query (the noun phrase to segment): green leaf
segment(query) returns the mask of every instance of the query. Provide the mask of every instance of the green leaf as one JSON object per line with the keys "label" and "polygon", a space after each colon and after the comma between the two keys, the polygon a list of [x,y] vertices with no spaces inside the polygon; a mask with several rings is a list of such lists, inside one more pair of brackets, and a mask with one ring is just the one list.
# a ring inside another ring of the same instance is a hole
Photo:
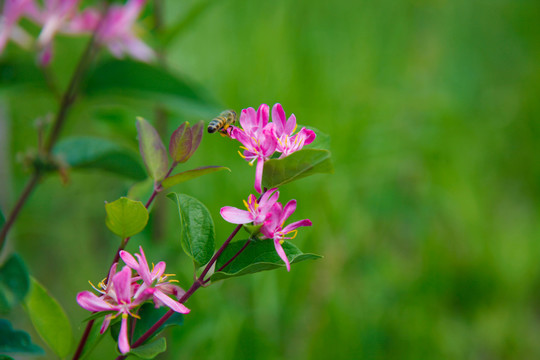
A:
{"label": "green leaf", "polygon": [[312,149],[303,149],[292,154],[282,159],[272,159],[265,162],[262,182],[265,187],[270,188],[277,187],[302,178],[318,173],[333,173],[333,166],[330,158],[331,154],[328,150]]}
{"label": "green leaf", "polygon": [[[257,240],[248,245],[246,249],[228,265],[221,271],[212,274],[211,281],[217,281],[232,277],[245,275],[263,271],[285,267],[285,263],[281,259],[275,249],[273,239]],[[282,246],[291,264],[310,259],[318,259],[322,256],[309,253],[302,253],[296,246],[289,242],[285,241]],[[246,240],[231,242],[218,259],[216,263],[216,269],[218,269],[236,254],[243,246],[244,246]]]}
{"label": "green leaf", "polygon": [[134,355],[142,359],[153,359],[159,354],[165,352],[167,347],[165,338],[159,338],[159,339],[132,349],[129,354]]}
{"label": "green leaf", "polygon": [[149,122],[139,116],[136,123],[138,135],[140,152],[149,174],[156,182],[161,181],[166,176],[168,169],[168,162],[167,153],[164,145],[156,130]]}
{"label": "green leaf", "polygon": [[191,128],[189,122],[184,122],[175,130],[171,136],[169,146],[169,153],[172,159],[176,162],[181,163],[187,161],[191,152],[192,142],[192,133]]}
{"label": "green leaf", "polygon": [[80,169],[99,169],[138,180],[142,180],[146,178],[146,174],[136,152],[105,139],[88,137],[73,137],[64,139],[57,144],[54,149],[54,154],[62,158],[71,168]]}
{"label": "green leaf", "polygon": [[46,289],[33,278],[31,278],[31,286],[30,291],[25,300],[25,307],[35,329],[48,346],[61,358],[65,357],[70,352],[73,339],[71,325],[64,311],[57,301],[48,293]]}
{"label": "green leaf", "polygon": [[29,334],[23,331],[19,330],[14,330],[11,324],[8,320],[4,319],[0,319],[0,352],[5,353],[21,353],[42,354],[45,352],[40,347],[32,343],[31,338]]}
{"label": "green leaf", "polygon": [[0,355],[0,360],[14,360],[12,357],[5,355]]}
{"label": "green leaf", "polygon": [[181,244],[183,249],[195,262],[197,266],[201,266],[207,263],[213,255],[215,247],[215,237],[214,224],[211,216],[208,210],[201,202],[194,198],[183,194],[172,193],[167,196],[177,203],[182,228],[181,237]]}
{"label": "green leaf", "polygon": [[5,218],[1,210],[0,211],[0,229],[4,226],[5,222]]}
{"label": "green leaf", "polygon": [[0,313],[7,313],[13,307],[22,302],[28,292],[30,285],[30,278],[25,265],[22,259],[17,254],[13,254],[3,265],[0,269]]}
{"label": "green leaf", "polygon": [[208,100],[202,96],[198,90],[184,79],[177,76],[159,66],[128,60],[110,60],[99,65],[92,71],[89,72],[84,90],[87,96],[101,96],[111,94],[117,94],[126,95],[132,97],[148,98],[153,97],[157,100],[162,100],[166,96],[204,106],[208,105]]}
{"label": "green leaf", "polygon": [[190,158],[193,154],[198,148],[202,139],[202,138],[204,131],[205,124],[203,120],[200,120],[192,126],[191,130],[192,134],[192,141],[191,150],[189,156]]}
{"label": "green leaf", "polygon": [[30,85],[34,87],[46,88],[46,84],[43,75],[35,64],[35,60],[28,57],[20,56],[12,56],[9,58],[4,58],[0,63],[0,89],[7,88],[12,88],[18,85]]}
{"label": "green leaf", "polygon": [[106,222],[107,227],[114,233],[124,239],[135,235],[144,229],[148,221],[149,216],[146,208],[141,202],[132,200],[122,196],[121,198],[111,203],[104,204],[107,213]]}
{"label": "green leaf", "polygon": [[176,174],[165,179],[162,183],[163,190],[178,184],[201,176],[215,172],[223,170],[227,170],[230,172],[229,168],[221,166],[204,166],[206,167],[201,167]]}
{"label": "green leaf", "polygon": [[331,136],[321,131],[314,127],[308,126],[303,126],[299,125],[298,128],[300,128],[304,127],[308,129],[312,130],[316,133],[316,137],[315,139],[311,144],[304,146],[304,149],[319,149],[330,150],[330,144]]}
{"label": "green leaf", "polygon": [[[141,306],[138,313],[140,320],[137,320],[134,332],[133,338],[136,339],[140,338],[143,334],[161,318],[167,313],[169,309],[165,307],[163,307],[156,309],[153,303],[146,303]],[[155,332],[152,338],[156,336],[166,328],[172,326],[179,325],[183,325],[183,315],[175,312],[172,316],[168,318],[166,322]]]}

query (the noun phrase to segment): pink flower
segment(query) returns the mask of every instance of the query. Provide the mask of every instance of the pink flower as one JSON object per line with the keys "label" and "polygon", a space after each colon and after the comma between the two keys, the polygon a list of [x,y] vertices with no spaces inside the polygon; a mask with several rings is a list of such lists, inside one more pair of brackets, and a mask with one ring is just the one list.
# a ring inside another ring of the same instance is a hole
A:
{"label": "pink flower", "polygon": [[[83,291],[77,295],[77,303],[85,309],[93,312],[110,311],[117,313],[110,313],[105,316],[100,332],[104,333],[113,319],[122,314],[121,328],[118,343],[120,351],[124,354],[130,351],[127,333],[127,322],[128,316],[139,318],[136,314],[136,310],[140,305],[152,298],[157,307],[166,306],[175,311],[185,314],[191,312],[182,304],[168,296],[173,295],[178,299],[185,293],[179,286],[173,285],[170,281],[166,281],[168,275],[164,274],[166,266],[164,262],[160,262],[150,271],[143,251],[141,246],[139,254],[135,254],[137,260],[129,253],[121,251],[120,256],[126,264],[120,272],[116,273],[117,266],[116,262],[111,268],[106,282],[102,281],[95,289],[100,295],[100,297],[88,291]],[[132,269],[137,272],[137,276],[132,277]]]}
{"label": "pink flower", "polygon": [[[308,219],[304,219],[290,224],[284,227],[283,226],[285,222],[296,209],[296,200],[291,200],[284,206],[284,209],[280,203],[275,203],[266,220],[261,230],[262,234],[266,237],[274,240],[274,245],[277,253],[285,263],[288,271],[290,271],[290,263],[283,249],[282,244],[285,239],[293,239],[297,234],[297,228],[303,226],[311,226],[312,222]],[[286,236],[290,234],[293,236]]]}
{"label": "pink flower", "polygon": [[269,123],[269,106],[263,103],[256,112],[252,107],[242,110],[239,122],[242,128],[231,126],[226,130],[230,137],[241,142],[244,152],[239,154],[251,164],[257,159],[256,175],[255,178],[255,188],[257,192],[261,193],[262,187],[262,179],[264,163],[271,158],[275,151],[281,152],[281,159],[301,149],[306,145],[311,144],[317,135],[311,130],[304,128],[295,134],[297,125],[295,116],[291,115],[288,120],[282,107],[280,104],[275,104],[272,110],[272,118],[273,122]]}
{"label": "pink flower", "polygon": [[155,58],[155,54],[153,50],[138,38],[135,33],[135,23],[139,15],[146,3],[146,0],[129,0],[124,6],[111,6],[97,34],[98,41],[106,46],[115,57],[120,58],[127,54],[139,60],[148,62]]}
{"label": "pink flower", "polygon": [[40,19],[43,27],[38,38],[38,43],[40,47],[45,49],[51,46],[54,35],[64,27],[66,27],[68,22],[75,16],[78,8],[79,0],[44,0],[44,8],[40,15]]}
{"label": "pink flower", "polygon": [[228,222],[235,224],[242,224],[253,223],[253,225],[261,225],[265,222],[270,211],[278,199],[279,193],[276,188],[273,188],[263,194],[260,201],[258,202],[256,197],[252,194],[249,195],[247,203],[244,199],[244,204],[248,211],[228,206],[221,208],[220,212],[222,217]]}
{"label": "pink flower", "polygon": [[[110,278],[106,287],[106,291],[99,297],[88,291],[83,291],[77,295],[77,301],[79,305],[85,309],[93,312],[108,311],[116,311],[116,314],[106,314],[100,333],[104,333],[112,319],[120,315],[122,316],[120,332],[118,342],[119,350],[124,354],[130,351],[130,347],[127,334],[128,322],[128,316],[139,317],[130,311],[139,306],[144,300],[140,297],[138,298],[133,296],[134,287],[132,281],[131,270],[127,265],[122,270],[114,275]],[[116,264],[111,270],[110,276],[116,269]]]}
{"label": "pink flower", "polygon": [[156,307],[164,305],[179,313],[187,314],[191,311],[181,303],[170,298],[168,295],[174,295],[178,298],[182,296],[184,292],[181,288],[172,284],[166,280],[168,275],[164,273],[166,266],[165,262],[161,261],[150,271],[143,249],[140,247],[140,254],[135,254],[136,260],[132,255],[125,251],[120,251],[120,256],[127,266],[136,271],[143,280],[143,284],[140,286],[135,294],[135,297],[142,296],[146,298],[153,298]]}
{"label": "pink flower", "polygon": [[2,53],[9,39],[11,39],[23,47],[29,47],[32,40],[28,34],[21,28],[17,24],[21,17],[26,15],[33,16],[37,16],[37,11],[33,0],[5,0],[2,12],[0,16],[0,53]]}
{"label": "pink flower", "polygon": [[283,153],[279,158],[283,158],[303,148],[303,146],[312,143],[316,136],[316,134],[311,130],[306,129],[305,127],[301,129],[299,133],[295,134],[297,126],[295,115],[293,114],[287,119],[281,104],[277,103],[272,107],[272,121],[274,133],[277,139],[278,144],[277,147],[277,151]]}
{"label": "pink flower", "polygon": [[242,110],[240,118],[241,129],[233,126],[229,133],[232,138],[241,142],[243,146],[244,152],[239,154],[251,164],[257,159],[255,182],[255,189],[258,193],[262,193],[262,179],[264,163],[272,156],[276,149],[277,141],[273,133],[272,128],[268,122],[268,105],[262,104],[257,112],[252,108]]}

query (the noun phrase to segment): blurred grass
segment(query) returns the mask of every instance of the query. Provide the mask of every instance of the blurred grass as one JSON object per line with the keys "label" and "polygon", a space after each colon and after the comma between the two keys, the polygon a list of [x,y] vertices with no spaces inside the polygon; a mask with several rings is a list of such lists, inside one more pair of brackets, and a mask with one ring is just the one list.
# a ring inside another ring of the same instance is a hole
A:
{"label": "blurred grass", "polygon": [[[185,325],[170,332],[167,352],[159,359],[396,359],[511,359],[540,357],[540,346],[535,335],[540,329],[540,269],[537,259],[540,252],[540,141],[540,46],[540,4],[536,1],[345,1],[217,1],[169,48],[169,66],[197,81],[229,109],[281,102],[288,114],[294,111],[300,124],[308,124],[330,134],[336,173],[331,176],[317,176],[283,187],[281,199],[297,198],[299,205],[293,219],[311,218],[314,227],[301,231],[296,241],[301,250],[323,254],[324,260],[299,264],[288,274],[282,271],[235,279],[201,290],[187,304],[193,310],[186,318]],[[51,290],[76,322],[88,315],[75,304],[75,293],[87,288],[86,280],[100,281],[117,245],[104,226],[104,203],[125,194],[131,184],[125,180],[102,174],[78,173],[65,188],[53,176],[44,181],[23,212],[10,243],[24,256],[33,274]],[[252,170],[236,154],[236,144],[220,137],[205,136],[199,151],[186,166],[223,165],[232,168],[232,173],[217,173],[176,189],[205,201],[215,218],[218,236],[223,240],[233,227],[219,220],[219,207],[226,205],[238,206],[251,189]],[[141,242],[152,260],[165,259],[187,289],[191,280],[191,266],[178,248],[178,221],[173,204],[164,199],[159,205],[167,209],[164,232],[156,222],[130,245],[132,250]],[[32,125],[34,118],[55,110],[52,99],[28,96],[8,99],[11,115],[11,156],[35,143]],[[65,134],[103,135],[135,146],[134,121],[95,117],[81,106],[73,114]],[[13,187],[1,204],[5,210],[19,192],[24,176],[18,164],[12,164]],[[169,1],[166,19],[171,23],[194,2]],[[168,125],[171,132],[182,120],[198,120],[196,115],[174,114]],[[140,108],[141,115],[152,118],[153,107]],[[96,354],[106,359],[112,343]]]}

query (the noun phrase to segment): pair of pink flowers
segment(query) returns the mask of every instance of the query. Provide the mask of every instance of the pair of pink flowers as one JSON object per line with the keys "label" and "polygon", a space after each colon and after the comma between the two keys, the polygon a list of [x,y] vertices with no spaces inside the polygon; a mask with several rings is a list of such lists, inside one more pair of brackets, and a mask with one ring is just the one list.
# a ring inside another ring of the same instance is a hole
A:
{"label": "pair of pink flowers", "polygon": [[78,9],[80,0],[43,0],[43,6],[39,6],[35,0],[5,0],[0,20],[0,54],[5,47],[9,38],[23,47],[29,48],[34,40],[18,25],[20,18],[26,17],[42,26],[37,42],[40,53],[40,63],[45,66],[50,62],[52,55],[52,48],[54,36],[58,33],[73,35],[96,32],[97,42],[107,47],[115,57],[122,57],[126,54],[142,61],[149,61],[154,58],[154,51],[138,38],[135,33],[135,23],[147,0],[128,0],[124,6],[116,5],[110,6],[106,14],[102,17],[97,9],[89,8],[82,11]]}
{"label": "pair of pink flowers", "polygon": [[228,206],[221,208],[220,212],[222,217],[228,222],[236,224],[246,224],[251,223],[256,226],[261,226],[260,231],[264,238],[273,239],[276,252],[286,265],[288,271],[290,271],[290,263],[282,246],[284,240],[296,237],[298,227],[307,226],[311,226],[312,222],[308,219],[299,220],[284,227],[285,221],[295,212],[297,203],[294,199],[289,201],[285,206],[278,202],[279,192],[275,187],[264,193],[259,200],[252,194],[249,195],[247,203],[244,199],[244,204],[248,210],[243,210]]}
{"label": "pair of pink flowers", "polygon": [[[164,273],[166,266],[165,262],[160,262],[150,270],[142,247],[140,247],[140,254],[135,254],[136,259],[126,251],[121,251],[120,256],[126,265],[117,273],[117,262],[111,267],[107,281],[99,283],[100,289],[93,287],[102,295],[98,296],[91,292],[87,291],[82,292],[77,295],[77,303],[85,309],[93,312],[110,311],[105,317],[100,332],[104,333],[113,319],[121,315],[121,325],[118,342],[119,350],[124,354],[130,351],[128,335],[128,316],[138,318],[136,312],[139,306],[146,301],[153,300],[156,307],[165,306],[179,313],[186,314],[191,311],[178,301],[185,292],[179,287],[170,283],[174,280],[167,281],[168,275]],[[132,270],[136,272],[137,276],[132,276]],[[172,299],[172,294],[177,300]]]}
{"label": "pair of pink flowers", "polygon": [[293,113],[288,119],[280,103],[273,105],[272,112],[272,122],[269,122],[269,107],[266,103],[261,105],[256,112],[254,108],[243,109],[241,113],[239,121],[242,128],[232,126],[227,130],[230,137],[241,142],[243,151],[240,155],[252,164],[257,160],[255,180],[255,189],[258,193],[262,193],[262,179],[264,164],[267,160],[271,159],[275,152],[282,153],[279,158],[283,158],[301,149],[314,141],[316,134],[311,130],[303,128],[297,133],[295,133],[297,127],[296,118]]}

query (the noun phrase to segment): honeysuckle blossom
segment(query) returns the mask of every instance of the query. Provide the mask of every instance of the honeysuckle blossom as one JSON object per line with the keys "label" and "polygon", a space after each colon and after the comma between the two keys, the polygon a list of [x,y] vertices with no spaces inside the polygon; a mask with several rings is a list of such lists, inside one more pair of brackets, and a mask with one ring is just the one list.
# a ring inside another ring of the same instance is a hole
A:
{"label": "honeysuckle blossom", "polygon": [[285,222],[296,209],[297,204],[296,200],[290,200],[283,208],[280,202],[275,204],[274,205],[261,229],[262,234],[266,237],[274,240],[274,244],[276,251],[279,256],[285,263],[288,271],[290,271],[290,263],[281,244],[287,239],[292,239],[296,237],[298,227],[307,226],[311,226],[312,222],[308,219],[304,219],[290,224],[284,227]]}
{"label": "honeysuckle blossom", "polygon": [[135,254],[136,260],[132,255],[125,251],[120,251],[120,256],[127,266],[136,271],[143,280],[143,284],[140,286],[135,294],[135,297],[140,296],[147,298],[151,297],[154,301],[157,307],[164,305],[177,312],[186,314],[191,311],[181,303],[172,299],[167,295],[173,295],[178,298],[185,292],[179,287],[166,280],[169,275],[165,273],[166,263],[161,261],[150,270],[144,253],[142,247],[139,247],[140,254]]}
{"label": "honeysuckle blossom", "polygon": [[77,296],[77,301],[79,305],[85,309],[93,312],[108,311],[116,311],[116,313],[106,315],[102,326],[100,332],[104,333],[110,323],[111,319],[121,315],[121,324],[118,342],[120,352],[124,354],[130,351],[130,347],[127,333],[128,329],[128,316],[139,317],[131,311],[140,305],[145,300],[141,297],[134,297],[131,270],[128,266],[124,266],[123,269],[109,278],[105,293],[99,297],[88,291],[81,292]]}
{"label": "honeysuckle blossom", "polygon": [[228,222],[236,224],[242,224],[253,223],[253,225],[261,225],[265,222],[270,211],[279,198],[279,191],[275,188],[265,191],[259,202],[254,194],[250,194],[246,203],[244,199],[244,204],[247,210],[242,210],[234,207],[228,206],[221,208],[220,213],[223,218]]}
{"label": "honeysuckle blossom", "polygon": [[98,42],[106,46],[115,57],[122,58],[127,54],[139,60],[148,62],[155,58],[155,54],[152,49],[137,37],[135,23],[139,15],[146,3],[146,0],[130,0],[123,6],[111,6],[97,33]]}
{"label": "honeysuckle blossom", "polygon": [[29,47],[32,40],[30,36],[21,28],[17,24],[21,17],[26,16],[30,16],[37,17],[37,11],[33,0],[5,0],[4,6],[0,15],[0,53],[2,53],[9,39],[11,39],[22,47]]}
{"label": "honeysuckle blossom", "polygon": [[277,103],[272,107],[272,121],[274,133],[278,141],[277,151],[282,153],[281,158],[285,157],[303,148],[303,146],[312,143],[316,136],[315,132],[304,127],[296,134],[294,134],[297,127],[296,118],[294,114],[293,114],[287,119],[281,104]]}
{"label": "honeysuckle blossom", "polygon": [[[125,251],[121,251],[120,256],[126,264],[120,272],[116,272],[117,266],[116,262],[111,268],[106,281],[102,281],[95,289],[100,295],[98,296],[88,291],[83,291],[77,295],[77,303],[85,309],[93,312],[110,311],[116,312],[105,315],[100,332],[105,333],[112,319],[120,315],[122,316],[120,332],[118,342],[119,350],[123,353],[130,352],[130,347],[127,335],[127,320],[129,316],[137,318],[136,309],[143,303],[152,299],[157,307],[165,306],[179,313],[187,314],[191,311],[177,300],[185,293],[180,287],[166,280],[169,275],[164,274],[166,266],[165,262],[160,262],[150,270],[141,246],[140,255],[135,253],[135,257]],[[136,272],[137,276],[132,276],[132,269]],[[173,295],[176,299],[172,298],[168,295]]]}
{"label": "honeysuckle blossom", "polygon": [[244,152],[239,154],[251,164],[256,160],[257,162],[255,181],[255,188],[257,192],[261,193],[262,187],[262,177],[265,162],[271,158],[276,151],[281,153],[281,159],[303,148],[303,146],[310,144],[315,139],[316,135],[312,130],[302,128],[299,132],[295,134],[297,126],[294,114],[287,119],[284,110],[280,104],[274,104],[272,111],[272,122],[269,122],[269,106],[262,103],[256,112],[253,108],[242,109],[239,121],[242,128],[231,126],[227,131],[230,137],[241,142]]}
{"label": "honeysuckle blossom", "polygon": [[257,160],[255,180],[255,189],[258,193],[262,193],[262,179],[264,162],[271,158],[276,149],[277,141],[271,128],[267,126],[260,126],[260,124],[268,123],[268,112],[262,114],[262,116],[255,115],[255,111],[246,111],[250,109],[244,109],[241,114],[241,124],[244,117],[243,122],[246,125],[246,130],[237,128],[233,128],[230,133],[231,137],[241,142],[243,146],[244,152],[239,154],[251,164]]}

